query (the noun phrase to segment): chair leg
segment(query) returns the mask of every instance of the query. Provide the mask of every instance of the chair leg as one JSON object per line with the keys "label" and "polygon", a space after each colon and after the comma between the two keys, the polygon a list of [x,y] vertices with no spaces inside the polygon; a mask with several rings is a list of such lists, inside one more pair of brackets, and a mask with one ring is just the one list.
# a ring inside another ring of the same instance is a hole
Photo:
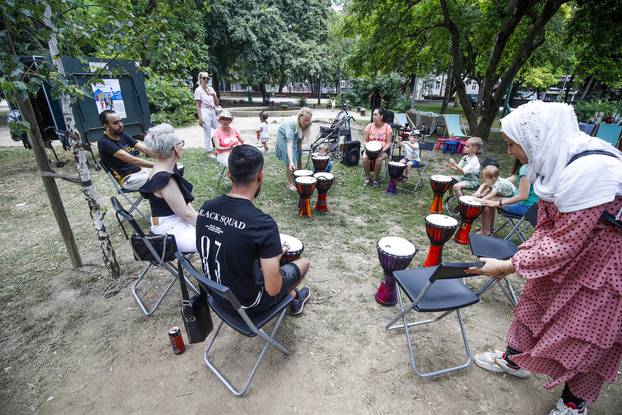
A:
{"label": "chair leg", "polygon": [[512,305],[512,306],[516,306],[517,302],[518,301],[514,290],[511,284],[507,279],[498,280],[491,278],[480,288],[480,290],[475,294],[479,297],[488,291],[497,283],[500,288],[504,294],[508,299]]}
{"label": "chair leg", "polygon": [[208,345],[204,353],[204,362],[208,367],[218,378],[234,395],[239,397],[244,395],[247,391],[265,354],[266,351],[271,345],[281,351],[285,354],[289,354],[288,350],[280,343],[274,339],[274,337],[280,325],[287,310],[286,307],[281,313],[269,336],[261,329],[259,334],[265,341],[265,342],[251,371],[246,380],[238,390],[227,378],[213,363],[209,358],[209,353],[225,321],[221,321],[218,327]]}
{"label": "chair leg", "polygon": [[129,195],[121,191],[121,192],[117,193],[122,196],[130,205],[129,210],[128,208],[128,213],[131,214],[135,211],[139,214],[148,222],[150,222],[149,218],[142,213],[138,207],[142,201],[143,199],[142,195],[139,196],[135,199],[130,198]]}
{"label": "chair leg", "polygon": [[131,290],[134,297],[138,305],[146,316],[152,315],[157,309],[161,303],[172,287],[176,280],[176,278],[172,277],[168,284],[154,304],[150,310],[146,305],[140,297],[137,292],[138,286],[143,280],[147,272],[151,268],[151,264],[148,264],[139,276],[139,277],[132,286]]}
{"label": "chair leg", "polygon": [[467,361],[457,366],[452,367],[429,372],[424,372],[417,369],[413,341],[411,336],[409,327],[412,326],[426,324],[439,320],[450,314],[452,311],[448,311],[436,318],[420,321],[408,323],[406,320],[406,314],[414,307],[411,307],[405,310],[401,291],[398,285],[398,298],[400,306],[400,313],[397,317],[401,316],[403,324],[399,327],[403,327],[406,338],[410,356],[411,366],[417,375],[424,378],[429,378],[438,376],[461,370],[469,367],[472,362],[472,357],[464,325],[461,317],[460,310],[455,310],[460,327]]}
{"label": "chair leg", "polygon": [[222,166],[222,169],[221,169],[217,185],[217,187],[220,187],[222,181],[224,177],[224,174],[226,170],[226,167],[224,166]]}

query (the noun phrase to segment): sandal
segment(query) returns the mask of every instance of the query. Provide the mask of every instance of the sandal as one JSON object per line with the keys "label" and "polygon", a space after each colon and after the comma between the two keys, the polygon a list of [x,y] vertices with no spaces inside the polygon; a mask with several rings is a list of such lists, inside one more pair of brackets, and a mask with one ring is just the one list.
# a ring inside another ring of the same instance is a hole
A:
{"label": "sandal", "polygon": [[380,184],[378,180],[376,179],[375,178],[372,182],[372,186],[375,187],[379,187]]}
{"label": "sandal", "polygon": [[297,188],[296,187],[292,185],[288,185],[288,187],[287,187],[289,191],[296,192],[297,190]]}
{"label": "sandal", "polygon": [[371,181],[371,180],[368,176],[364,181],[364,183],[363,183],[365,186],[370,185]]}

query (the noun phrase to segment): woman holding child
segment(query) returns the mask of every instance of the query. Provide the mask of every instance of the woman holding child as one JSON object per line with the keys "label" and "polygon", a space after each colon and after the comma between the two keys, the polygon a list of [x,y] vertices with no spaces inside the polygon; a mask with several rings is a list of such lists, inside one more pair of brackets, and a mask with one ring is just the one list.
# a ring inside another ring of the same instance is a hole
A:
{"label": "woman holding child", "polygon": [[298,116],[286,119],[278,128],[277,133],[275,155],[278,159],[285,163],[285,168],[288,179],[288,189],[292,191],[296,191],[292,175],[294,170],[300,169],[302,164],[301,157],[302,141],[310,135],[310,128],[313,113],[309,107],[304,107],[299,110]]}
{"label": "woman holding child", "polygon": [[586,405],[597,398],[604,383],[614,381],[622,356],[622,232],[610,215],[620,217],[622,213],[622,153],[609,144],[580,132],[574,110],[569,105],[536,101],[519,107],[501,120],[503,135],[508,147],[508,153],[526,166],[526,175],[540,199],[537,225],[532,236],[510,260],[481,259],[485,266],[469,271],[501,279],[514,272],[526,279],[523,292],[514,311],[514,319],[509,329],[506,350],[478,354],[475,359],[477,365],[487,370],[525,378],[532,372],[545,374],[553,379],[544,386],[548,389],[564,384],[562,395],[550,415],[574,415],[587,413]]}

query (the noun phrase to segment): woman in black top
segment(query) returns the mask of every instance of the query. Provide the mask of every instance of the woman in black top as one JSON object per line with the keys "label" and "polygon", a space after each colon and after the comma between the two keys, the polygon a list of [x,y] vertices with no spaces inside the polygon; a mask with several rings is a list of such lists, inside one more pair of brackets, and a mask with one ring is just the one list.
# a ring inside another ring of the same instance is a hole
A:
{"label": "woman in black top", "polygon": [[145,138],[145,144],[157,158],[148,180],[139,190],[144,197],[149,200],[152,214],[151,223],[152,221],[151,231],[155,234],[171,234],[175,236],[178,249],[182,252],[196,252],[196,233],[195,229],[197,214],[191,203],[194,198],[191,193],[193,188],[192,184],[182,177],[176,169],[176,163],[180,158],[183,151],[184,141],[178,139],[172,126],[168,124],[161,124],[150,128]]}

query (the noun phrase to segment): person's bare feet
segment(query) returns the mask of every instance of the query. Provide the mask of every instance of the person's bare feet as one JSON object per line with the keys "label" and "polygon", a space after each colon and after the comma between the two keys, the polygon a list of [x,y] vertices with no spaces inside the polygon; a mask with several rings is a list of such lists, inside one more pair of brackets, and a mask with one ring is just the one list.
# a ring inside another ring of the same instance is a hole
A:
{"label": "person's bare feet", "polygon": [[292,184],[289,184],[287,188],[289,188],[287,189],[294,192],[297,191],[296,187]]}

